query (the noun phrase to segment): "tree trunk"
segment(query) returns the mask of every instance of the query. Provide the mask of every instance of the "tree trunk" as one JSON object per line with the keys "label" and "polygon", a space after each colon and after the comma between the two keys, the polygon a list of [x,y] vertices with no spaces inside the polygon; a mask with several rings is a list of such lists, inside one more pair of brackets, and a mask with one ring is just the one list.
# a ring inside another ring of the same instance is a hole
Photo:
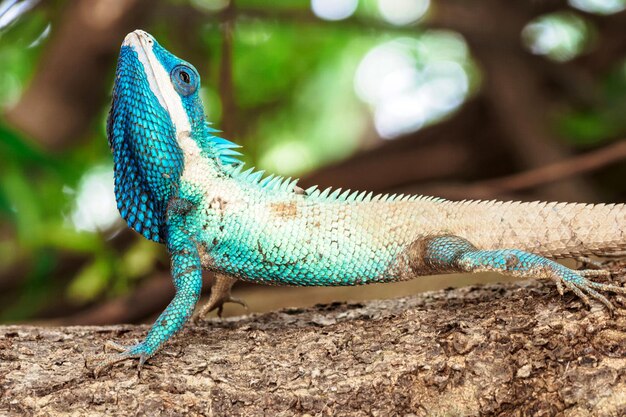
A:
{"label": "tree trunk", "polygon": [[[17,415],[330,415],[397,415],[442,416],[507,415],[626,416],[626,317],[618,315],[612,317],[598,303],[588,310],[571,292],[560,298],[552,282],[527,281],[418,294],[405,298],[359,304],[333,304],[209,322],[201,326],[190,326],[147,364],[138,376],[135,362],[127,361],[94,380],[90,369],[100,360],[103,343],[108,339],[131,345],[145,336],[146,326],[71,327],[49,328],[22,326],[0,326],[0,414]],[[611,300],[624,312],[624,299],[611,295]]]}

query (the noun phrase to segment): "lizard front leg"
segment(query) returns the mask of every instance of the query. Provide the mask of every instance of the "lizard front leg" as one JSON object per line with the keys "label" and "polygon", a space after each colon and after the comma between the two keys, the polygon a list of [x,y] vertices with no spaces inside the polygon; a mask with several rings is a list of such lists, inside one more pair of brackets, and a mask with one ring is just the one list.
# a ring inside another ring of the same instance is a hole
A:
{"label": "lizard front leg", "polygon": [[245,302],[237,298],[232,297],[231,292],[231,288],[237,280],[236,278],[220,273],[215,273],[214,279],[211,286],[211,291],[209,299],[201,309],[199,313],[195,316],[194,321],[196,324],[204,319],[207,314],[213,310],[217,309],[218,316],[222,317],[223,305],[228,302],[236,303],[247,309],[248,308]]}
{"label": "lizard front leg", "polygon": [[192,314],[200,295],[202,284],[202,274],[200,258],[195,241],[185,232],[185,228],[180,223],[184,223],[183,217],[176,213],[168,226],[167,246],[171,256],[171,269],[176,292],[174,298],[157,319],[142,342],[130,347],[124,347],[113,342],[108,342],[105,347],[109,347],[121,352],[112,355],[94,369],[94,373],[96,377],[104,370],[116,363],[127,359],[136,358],[140,359],[137,367],[141,368],[145,361],[155,354],[160,348],[167,341],[182,328]]}
{"label": "lizard front leg", "polygon": [[481,250],[465,239],[457,236],[446,235],[419,239],[410,246],[407,252],[409,268],[416,273],[477,272],[495,271],[508,275],[524,278],[549,278],[554,280],[561,296],[566,288],[572,291],[582,299],[586,304],[590,304],[590,296],[603,303],[610,311],[614,310],[612,303],[597,290],[626,294],[626,287],[599,283],[592,281],[587,277],[600,276],[609,276],[610,272],[603,270],[573,270],[554,261],[535,254],[515,249]]}

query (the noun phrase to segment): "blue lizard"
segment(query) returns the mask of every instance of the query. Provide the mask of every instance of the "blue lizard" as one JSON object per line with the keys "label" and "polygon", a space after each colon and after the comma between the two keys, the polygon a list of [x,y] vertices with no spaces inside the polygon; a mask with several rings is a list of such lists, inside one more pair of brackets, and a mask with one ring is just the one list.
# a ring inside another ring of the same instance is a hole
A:
{"label": "blue lizard", "polygon": [[626,287],[594,282],[589,277],[610,275],[604,270],[571,270],[550,259],[586,255],[611,255],[626,250],[626,205],[618,204],[603,205],[477,201],[454,202],[432,197],[405,195],[375,195],[371,193],[297,187],[297,180],[275,176],[263,177],[263,172],[243,168],[234,143],[219,137],[207,122],[199,95],[200,78],[196,68],[162,48],[151,35],[138,29],[125,38],[120,53],[107,132],[114,159],[115,191],[119,211],[130,227],[146,238],[165,244],[171,255],[172,273],[176,292],[173,300],[152,326],[144,341],[131,347],[107,344],[120,351],[95,368],[96,375],[111,364],[129,358],[139,358],[139,367],[189,321],[201,293],[201,269],[213,270],[217,277],[208,302],[199,317],[231,300],[230,288],[237,279],[277,285],[326,286],[353,285],[404,280],[424,275],[454,272],[498,271],[515,277],[553,278],[561,295],[567,287],[589,304],[591,296],[613,309],[611,302],[599,290],[626,294]]}

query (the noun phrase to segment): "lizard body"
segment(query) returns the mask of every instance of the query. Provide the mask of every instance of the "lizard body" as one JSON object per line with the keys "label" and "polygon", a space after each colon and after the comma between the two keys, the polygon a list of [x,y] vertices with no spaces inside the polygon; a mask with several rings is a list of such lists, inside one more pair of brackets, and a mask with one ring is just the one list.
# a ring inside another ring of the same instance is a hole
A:
{"label": "lizard body", "polygon": [[626,205],[617,204],[604,205],[483,201],[454,202],[436,198],[410,195],[388,196],[337,190],[300,189],[293,180],[264,175],[253,169],[245,170],[237,157],[237,145],[218,137],[205,120],[204,110],[198,94],[200,79],[195,69],[163,48],[149,34],[138,30],[126,36],[120,54],[107,132],[114,159],[117,207],[129,226],[147,238],[165,244],[172,256],[172,273],[177,295],[157,320],[143,342],[128,348],[111,344],[121,352],[97,368],[95,373],[120,360],[136,357],[141,365],[187,322],[200,296],[202,268],[218,273],[209,301],[200,315],[234,300],[230,296],[230,288],[237,279],[277,285],[351,285],[404,280],[420,275],[455,272],[497,271],[514,276],[554,279],[560,292],[567,287],[588,303],[590,295],[612,309],[612,303],[597,290],[626,293],[626,288],[593,282],[587,278],[609,274],[601,270],[573,271],[549,259],[585,255],[612,255],[626,250]]}

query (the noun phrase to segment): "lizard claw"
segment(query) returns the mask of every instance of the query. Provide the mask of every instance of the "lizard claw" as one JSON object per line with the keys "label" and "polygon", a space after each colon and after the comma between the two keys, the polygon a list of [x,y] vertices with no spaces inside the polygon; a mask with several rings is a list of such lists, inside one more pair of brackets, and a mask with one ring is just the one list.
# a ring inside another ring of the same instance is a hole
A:
{"label": "lizard claw", "polygon": [[119,352],[124,352],[129,348],[116,342],[114,342],[110,340],[107,340],[104,345],[104,349],[105,353],[107,353],[111,350],[113,350]]}
{"label": "lizard claw", "polygon": [[219,317],[222,317],[223,309],[224,304],[229,302],[241,305],[247,311],[249,310],[248,305],[242,300],[238,298],[232,297],[229,292],[227,296],[214,299],[213,297],[210,297],[209,301],[203,306],[198,314],[194,318],[194,323],[198,324],[202,321],[204,321],[206,315],[212,311],[217,309],[217,313]]}
{"label": "lizard claw", "polygon": [[[237,304],[241,306],[247,311],[249,311],[249,308],[246,302],[241,299],[230,296],[220,304],[217,308],[217,313],[220,318],[222,317],[223,307],[223,305],[227,302]],[[207,312],[208,312],[212,310],[208,310]]]}
{"label": "lizard claw", "polygon": [[[139,359],[138,366],[138,374],[140,375],[141,370],[146,360],[150,357],[144,344],[143,343],[139,343],[130,347],[126,347],[117,343],[111,341],[107,341],[104,346],[105,358],[100,364],[94,367],[93,372],[94,378],[98,378],[98,376],[102,374],[102,372],[119,362],[129,359],[137,358]],[[111,350],[114,350],[120,353],[113,354],[107,353]]]}
{"label": "lizard claw", "polygon": [[560,296],[563,296],[564,294],[564,288],[563,281],[561,280],[555,280],[556,284],[557,290]]}

